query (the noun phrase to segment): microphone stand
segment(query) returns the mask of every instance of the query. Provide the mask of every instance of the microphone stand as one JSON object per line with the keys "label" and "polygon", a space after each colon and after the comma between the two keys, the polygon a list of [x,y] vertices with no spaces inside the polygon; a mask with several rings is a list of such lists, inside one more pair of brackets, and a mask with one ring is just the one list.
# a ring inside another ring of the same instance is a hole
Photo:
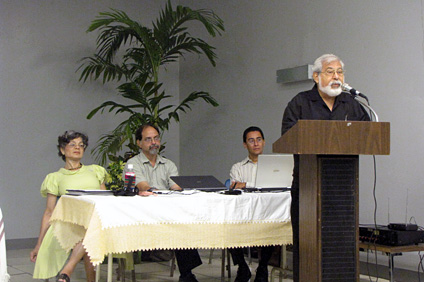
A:
{"label": "microphone stand", "polygon": [[379,120],[377,113],[374,111],[370,105],[356,98],[359,96],[355,96],[354,98],[362,105],[368,109],[372,114],[374,117],[376,122],[380,121]]}

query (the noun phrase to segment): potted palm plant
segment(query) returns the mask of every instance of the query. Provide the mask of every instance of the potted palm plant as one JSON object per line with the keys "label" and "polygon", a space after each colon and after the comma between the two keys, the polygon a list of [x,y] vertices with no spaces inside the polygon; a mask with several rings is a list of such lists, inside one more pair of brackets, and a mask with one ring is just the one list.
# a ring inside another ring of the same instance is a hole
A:
{"label": "potted palm plant", "polygon": [[151,29],[133,20],[123,11],[112,9],[108,12],[101,12],[88,28],[88,32],[100,31],[97,41],[97,52],[92,56],[83,58],[80,68],[80,81],[85,82],[89,80],[100,80],[104,83],[113,82],[118,84],[117,89],[120,95],[130,101],[127,105],[111,101],[106,101],[91,111],[87,116],[88,120],[98,113],[107,110],[116,114],[126,113],[125,118],[113,131],[101,136],[92,152],[101,164],[105,164],[110,155],[114,162],[117,155],[122,149],[125,144],[135,154],[139,149],[134,139],[134,133],[141,124],[152,123],[159,127],[162,132],[167,130],[172,121],[179,122],[179,114],[189,111],[193,102],[200,99],[213,106],[218,106],[217,101],[206,91],[197,91],[187,94],[178,105],[172,105],[166,102],[172,95],[166,93],[160,80],[160,73],[166,64],[177,62],[178,58],[187,53],[195,53],[201,55],[206,55],[210,63],[215,66],[216,55],[213,47],[201,39],[190,35],[186,24],[192,21],[200,22],[210,36],[214,37],[224,31],[223,21],[212,11],[204,9],[194,10],[184,6],[178,6],[174,9],[169,0],[157,20],[153,22]]}

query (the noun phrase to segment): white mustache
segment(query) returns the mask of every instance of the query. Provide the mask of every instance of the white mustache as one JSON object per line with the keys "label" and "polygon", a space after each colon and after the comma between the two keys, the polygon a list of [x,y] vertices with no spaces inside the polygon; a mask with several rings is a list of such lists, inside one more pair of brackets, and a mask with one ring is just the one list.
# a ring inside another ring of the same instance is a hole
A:
{"label": "white mustache", "polygon": [[330,86],[336,85],[341,86],[341,82],[339,81],[332,81],[330,84]]}

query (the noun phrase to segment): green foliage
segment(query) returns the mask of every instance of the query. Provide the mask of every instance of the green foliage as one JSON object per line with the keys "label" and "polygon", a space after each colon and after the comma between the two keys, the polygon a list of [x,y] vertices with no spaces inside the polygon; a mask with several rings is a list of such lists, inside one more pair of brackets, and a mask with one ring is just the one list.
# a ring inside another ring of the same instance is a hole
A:
{"label": "green foliage", "polygon": [[123,170],[125,165],[124,159],[121,157],[117,157],[113,158],[112,156],[111,163],[110,161],[107,168],[108,174],[106,178],[106,186],[108,190],[119,190],[123,188],[124,186],[124,181],[122,177]]}
{"label": "green foliage", "polygon": [[91,24],[87,32],[100,31],[97,40],[97,53],[90,57],[82,58],[82,65],[78,68],[81,72],[79,80],[85,82],[89,80],[100,80],[104,83],[113,82],[118,82],[117,92],[123,97],[131,101],[127,106],[113,101],[106,101],[91,111],[87,116],[88,120],[98,113],[102,113],[106,110],[117,114],[126,113],[127,118],[123,121],[111,132],[102,136],[93,150],[94,154],[101,164],[105,164],[109,155],[116,155],[125,146],[135,153],[139,150],[133,136],[139,126],[146,123],[152,123],[159,127],[162,132],[169,129],[171,121],[179,122],[181,112],[186,113],[195,101],[199,99],[215,107],[219,104],[209,93],[202,91],[196,91],[189,94],[177,106],[166,102],[173,96],[166,94],[159,80],[160,67],[169,63],[175,62],[186,53],[205,54],[212,65],[216,65],[214,48],[201,39],[190,36],[186,24],[191,21],[197,21],[203,25],[210,36],[214,37],[224,31],[223,21],[212,11],[203,9],[195,10],[178,5],[174,10],[169,0],[166,6],[160,13],[160,17],[153,23],[153,28],[148,28],[129,18],[125,12],[113,9],[109,12],[102,12]]}

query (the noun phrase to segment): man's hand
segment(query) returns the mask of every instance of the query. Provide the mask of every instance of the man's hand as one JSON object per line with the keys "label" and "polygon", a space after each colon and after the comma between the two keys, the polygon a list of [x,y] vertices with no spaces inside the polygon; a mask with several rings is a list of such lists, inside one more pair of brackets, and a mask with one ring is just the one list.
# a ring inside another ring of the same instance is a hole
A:
{"label": "man's hand", "polygon": [[230,186],[230,189],[242,189],[246,188],[246,183],[244,182],[232,182]]}
{"label": "man's hand", "polygon": [[139,191],[138,195],[142,196],[146,196],[155,195],[153,192],[147,191]]}
{"label": "man's hand", "polygon": [[170,190],[181,191],[182,189],[179,185],[175,184],[171,186],[170,189]]}

